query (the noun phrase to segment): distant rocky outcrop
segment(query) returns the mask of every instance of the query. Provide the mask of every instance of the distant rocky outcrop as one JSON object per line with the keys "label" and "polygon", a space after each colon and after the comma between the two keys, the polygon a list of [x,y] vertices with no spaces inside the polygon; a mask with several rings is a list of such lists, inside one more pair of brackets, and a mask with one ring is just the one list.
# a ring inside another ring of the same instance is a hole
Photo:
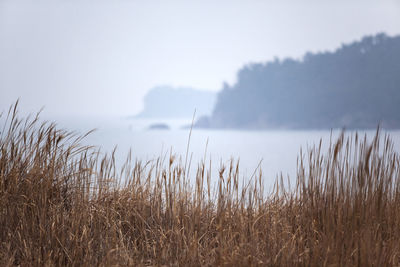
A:
{"label": "distant rocky outcrop", "polygon": [[151,124],[148,128],[148,130],[169,130],[170,128],[167,124],[163,123],[153,123],[155,124]]}
{"label": "distant rocky outcrop", "polygon": [[197,115],[210,115],[215,104],[216,97],[216,93],[211,91],[191,89],[192,88],[174,88],[167,86],[162,86],[151,89],[146,95],[144,99],[144,110],[134,117],[139,118],[162,118],[175,119],[192,118],[195,110]]}
{"label": "distant rocky outcrop", "polygon": [[250,128],[254,129],[269,128],[310,129],[343,128],[376,128],[378,124],[387,128],[400,128],[400,36],[390,37],[384,34],[379,34],[374,36],[368,36],[359,41],[343,45],[334,52],[308,53],[300,60],[287,59],[264,63],[246,65],[238,72],[237,83],[232,86],[226,84],[218,95],[216,105],[211,115],[199,119],[195,125],[197,127],[226,128]]}

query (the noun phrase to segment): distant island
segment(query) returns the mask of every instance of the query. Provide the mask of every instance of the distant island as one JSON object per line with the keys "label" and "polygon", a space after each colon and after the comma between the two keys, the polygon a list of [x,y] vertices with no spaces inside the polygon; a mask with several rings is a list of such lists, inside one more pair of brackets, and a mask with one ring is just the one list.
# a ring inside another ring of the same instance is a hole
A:
{"label": "distant island", "polygon": [[170,130],[170,128],[167,124],[163,123],[154,123],[156,124],[151,124],[148,128],[148,130]]}
{"label": "distant island", "polygon": [[144,99],[144,110],[134,117],[139,118],[144,118],[177,119],[192,118],[192,117],[196,109],[196,116],[210,115],[215,104],[216,98],[216,93],[211,91],[188,88],[175,88],[167,86],[160,86],[149,90]]}
{"label": "distant island", "polygon": [[264,63],[250,64],[242,68],[237,75],[237,83],[232,86],[225,84],[223,90],[218,95],[216,105],[211,115],[202,117],[196,122],[195,127],[202,128],[228,128],[267,129],[273,128],[298,129],[363,128],[376,128],[379,124],[385,128],[400,128],[400,36],[391,37],[382,33],[374,36],[367,36],[358,41],[343,45],[334,52],[308,53],[300,60],[287,59]]}

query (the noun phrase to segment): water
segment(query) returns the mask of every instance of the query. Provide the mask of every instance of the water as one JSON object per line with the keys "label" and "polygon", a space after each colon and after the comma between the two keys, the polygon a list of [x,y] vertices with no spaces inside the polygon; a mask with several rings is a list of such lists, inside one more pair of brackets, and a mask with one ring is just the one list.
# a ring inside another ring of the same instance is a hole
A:
{"label": "water", "polygon": [[[240,178],[247,180],[261,167],[266,188],[271,188],[277,176],[281,174],[285,177],[295,178],[297,158],[302,147],[304,152],[311,146],[319,144],[321,138],[323,142],[323,151],[327,149],[332,135],[334,141],[341,130],[329,131],[324,130],[318,131],[287,131],[283,130],[255,131],[233,130],[206,130],[194,129],[191,134],[189,146],[189,158],[192,157],[191,163],[192,177],[199,162],[205,159],[206,163],[212,162],[211,166],[214,184],[217,180],[220,166],[229,164],[230,160],[240,160]],[[188,144],[190,129],[181,129],[182,125],[191,125],[189,120],[137,120],[122,118],[57,118],[56,120],[59,126],[82,133],[94,128],[98,129],[84,140],[85,144],[100,146],[104,152],[110,152],[117,145],[117,161],[120,165],[124,161],[129,150],[131,147],[133,158],[145,162],[161,157],[169,158],[170,153],[181,156],[184,163]],[[164,122],[170,126],[171,130],[147,130],[148,125],[158,122]],[[395,143],[395,149],[400,152],[400,131],[388,131]],[[369,136],[374,136],[375,131],[359,131],[360,135],[365,133]]]}

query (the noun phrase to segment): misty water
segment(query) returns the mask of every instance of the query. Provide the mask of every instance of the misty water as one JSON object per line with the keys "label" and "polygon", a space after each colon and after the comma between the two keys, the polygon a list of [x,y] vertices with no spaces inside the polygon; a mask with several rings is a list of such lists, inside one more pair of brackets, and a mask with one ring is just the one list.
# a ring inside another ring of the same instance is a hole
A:
{"label": "misty water", "polygon": [[[253,131],[243,130],[213,130],[193,129],[190,139],[188,162],[191,157],[190,173],[193,178],[198,165],[204,158],[208,167],[211,159],[212,182],[216,183],[219,177],[218,172],[222,165],[228,166],[232,158],[235,162],[239,161],[241,179],[247,181],[254,173],[258,175],[261,168],[265,186],[267,190],[271,189],[276,178],[281,175],[285,178],[290,177],[291,182],[295,180],[297,161],[301,147],[304,153],[314,145],[318,145],[321,139],[323,151],[327,150],[331,137],[334,141],[342,130],[316,130],[312,131],[276,130]],[[119,167],[124,162],[129,151],[131,148],[133,159],[138,160],[144,163],[159,158],[165,158],[165,166],[167,166],[170,154],[177,156],[177,161],[181,155],[184,163],[187,148],[190,129],[181,129],[185,125],[190,125],[190,120],[152,120],[117,118],[56,118],[57,123],[60,127],[82,133],[95,128],[97,129],[84,139],[84,144],[101,147],[104,153],[112,151],[117,145],[116,158]],[[387,131],[382,130],[382,134],[389,133],[395,145],[395,150],[400,152],[400,130]],[[170,130],[147,130],[151,124],[161,122],[170,125]],[[361,130],[357,133],[371,137],[375,134],[374,130]],[[348,135],[355,131],[346,131]]]}

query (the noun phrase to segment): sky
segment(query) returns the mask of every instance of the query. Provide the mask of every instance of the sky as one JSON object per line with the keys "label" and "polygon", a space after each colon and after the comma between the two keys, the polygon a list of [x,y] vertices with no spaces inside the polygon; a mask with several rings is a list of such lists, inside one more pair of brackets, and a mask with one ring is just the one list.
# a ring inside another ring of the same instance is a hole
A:
{"label": "sky", "polygon": [[392,36],[400,33],[400,0],[264,0],[202,0],[198,1],[164,0],[0,0],[0,112],[5,110],[19,98],[21,112],[35,112],[44,106],[44,113],[56,116],[124,116],[138,113],[143,107],[143,97],[150,88],[161,85],[182,86],[216,91],[222,88],[224,81],[232,85],[235,81],[237,71],[245,64],[289,57],[300,58],[307,52],[332,51],[346,43],[358,40],[363,36],[384,32]]}

